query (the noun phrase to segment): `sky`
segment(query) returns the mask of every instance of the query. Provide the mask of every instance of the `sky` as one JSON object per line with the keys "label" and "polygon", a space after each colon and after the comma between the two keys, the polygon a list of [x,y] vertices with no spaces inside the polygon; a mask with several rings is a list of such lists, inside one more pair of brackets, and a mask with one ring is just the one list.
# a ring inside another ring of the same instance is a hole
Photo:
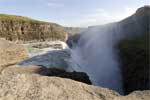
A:
{"label": "sky", "polygon": [[54,22],[64,26],[81,27],[85,27],[95,25],[99,25],[117,21],[121,20],[133,14],[137,9],[137,8],[141,7],[145,5],[150,5],[150,0],[0,0],[0,13],[7,14],[19,15],[24,16],[30,17],[34,19],[41,20],[41,21]]}

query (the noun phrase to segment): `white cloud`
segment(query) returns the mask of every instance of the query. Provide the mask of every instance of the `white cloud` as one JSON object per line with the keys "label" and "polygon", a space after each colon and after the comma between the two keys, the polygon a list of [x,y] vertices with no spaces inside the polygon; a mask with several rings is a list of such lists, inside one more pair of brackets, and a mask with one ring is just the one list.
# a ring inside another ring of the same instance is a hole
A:
{"label": "white cloud", "polygon": [[77,21],[79,23],[74,22],[74,25],[77,26],[85,26],[89,25],[87,26],[96,25],[106,24],[109,23],[119,21],[131,15],[135,12],[137,8],[135,7],[124,7],[124,10],[120,11],[116,12],[118,11],[111,12],[101,8],[99,8],[92,12],[88,14],[85,14],[81,20]]}
{"label": "white cloud", "polygon": [[103,9],[95,9],[97,10],[93,13],[86,16],[90,19],[96,19],[100,17],[104,17],[108,18],[110,15]]}
{"label": "white cloud", "polygon": [[137,8],[129,7],[125,7],[126,14],[130,15],[129,14],[131,15],[132,14],[137,10]]}
{"label": "white cloud", "polygon": [[114,17],[115,16],[111,16],[113,15],[109,12],[103,9],[99,8],[97,9],[91,13],[84,16],[87,16],[84,18],[85,19],[80,21],[81,24],[79,25],[84,26],[90,25],[88,26],[92,25],[96,25],[105,24],[111,22],[116,21]]}
{"label": "white cloud", "polygon": [[60,3],[54,2],[49,2],[47,5],[50,7],[57,7],[55,8],[59,7],[63,7],[64,5]]}

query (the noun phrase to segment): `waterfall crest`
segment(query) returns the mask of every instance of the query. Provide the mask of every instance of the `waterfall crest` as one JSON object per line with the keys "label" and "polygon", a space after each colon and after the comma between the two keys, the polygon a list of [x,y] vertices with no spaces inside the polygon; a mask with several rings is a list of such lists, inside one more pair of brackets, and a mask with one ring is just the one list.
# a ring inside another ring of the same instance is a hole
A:
{"label": "waterfall crest", "polygon": [[71,53],[71,66],[75,69],[73,70],[86,72],[89,76],[94,85],[96,85],[112,89],[117,91],[120,93],[124,92],[123,91],[122,86],[122,82],[121,69],[119,68],[119,64],[117,60],[117,53],[115,48],[114,47],[115,43],[122,37],[119,36],[118,38],[118,33],[120,33],[119,30],[120,32],[119,26],[111,24],[112,25],[105,25],[105,26],[89,28],[88,30],[83,33],[82,34],[75,48],[72,49]]}

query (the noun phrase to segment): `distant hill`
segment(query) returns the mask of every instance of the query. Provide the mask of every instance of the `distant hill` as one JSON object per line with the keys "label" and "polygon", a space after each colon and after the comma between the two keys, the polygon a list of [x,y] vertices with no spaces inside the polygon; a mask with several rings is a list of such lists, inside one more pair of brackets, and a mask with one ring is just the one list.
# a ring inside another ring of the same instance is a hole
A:
{"label": "distant hill", "polygon": [[38,40],[42,41],[49,40],[60,40],[65,41],[67,37],[67,33],[62,26],[59,25],[55,23],[50,23],[36,20],[26,17],[18,16],[14,15],[0,14],[0,37],[6,38],[7,40],[16,41],[34,41]]}
{"label": "distant hill", "polygon": [[79,34],[85,31],[87,28],[77,27],[64,27],[65,31],[67,32],[69,36],[73,36],[74,35]]}

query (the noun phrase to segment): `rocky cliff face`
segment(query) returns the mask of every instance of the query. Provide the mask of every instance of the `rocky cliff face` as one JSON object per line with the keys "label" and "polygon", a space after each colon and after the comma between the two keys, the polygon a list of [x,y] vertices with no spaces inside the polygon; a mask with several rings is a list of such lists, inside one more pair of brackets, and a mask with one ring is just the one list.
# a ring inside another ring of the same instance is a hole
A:
{"label": "rocky cliff face", "polygon": [[[149,48],[150,44],[149,46],[150,40],[149,42],[150,36],[150,6],[146,6],[139,8],[136,12],[136,13],[129,17],[121,21],[116,23],[111,23],[114,25],[118,26],[118,29],[116,33],[118,32],[117,36],[121,35],[121,38],[119,42],[115,45],[119,45],[119,48],[116,49],[120,50],[120,58],[122,65],[123,78],[124,90],[126,91],[123,91],[127,94],[135,90],[143,90],[150,89],[150,69],[149,64],[150,66],[149,59],[150,55],[149,52],[150,52]],[[70,47],[71,46],[78,43],[77,42],[83,34],[79,34],[78,37],[74,35],[74,37],[68,39],[71,39],[67,41],[74,41],[68,43]],[[104,27],[107,29],[110,24],[106,25],[90,27],[93,28],[95,27],[100,29],[100,28]]]}
{"label": "rocky cliff face", "polygon": [[149,59],[150,55],[149,53],[150,51],[148,43],[149,44],[147,37],[143,36],[139,36],[141,37],[135,37],[134,39],[130,40],[125,40],[121,41],[119,46],[121,61],[123,65],[122,67],[123,71],[123,75],[124,91],[127,94],[135,90],[149,90],[150,88],[150,74],[149,69],[150,71],[149,64]]}
{"label": "rocky cliff face", "polygon": [[149,42],[150,36],[150,32],[149,28],[150,20],[150,7],[148,6],[144,6],[146,7],[139,8],[136,13],[132,16],[122,21],[121,24],[124,31],[127,38],[124,38],[126,39],[120,41],[119,46],[121,61],[123,64],[122,69],[123,67],[123,80],[125,93],[127,93],[127,94],[135,90],[145,90],[150,89],[150,74],[149,61],[150,53],[149,55],[150,50],[149,46],[150,40]]}
{"label": "rocky cliff face", "polygon": [[53,23],[42,22],[40,21],[35,20],[25,17],[10,15],[8,15],[0,14],[0,37],[3,37],[7,39],[8,40],[15,41],[19,40],[26,41],[41,40],[39,41],[50,40],[60,40],[65,41],[67,38],[67,34],[61,26],[57,24]]}

